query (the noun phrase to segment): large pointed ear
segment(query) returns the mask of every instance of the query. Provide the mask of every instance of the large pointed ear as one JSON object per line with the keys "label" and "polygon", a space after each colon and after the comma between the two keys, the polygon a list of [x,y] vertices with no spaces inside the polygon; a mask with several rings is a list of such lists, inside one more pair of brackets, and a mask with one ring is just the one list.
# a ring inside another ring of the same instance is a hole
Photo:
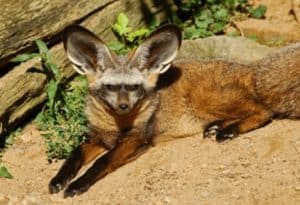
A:
{"label": "large pointed ear", "polygon": [[73,64],[76,71],[81,74],[92,74],[96,72],[102,71],[108,67],[113,67],[113,61],[112,56],[109,50],[101,40],[94,34],[88,30],[82,27],[78,26],[70,26],[65,29],[63,35],[63,41],[66,52],[69,59]]}
{"label": "large pointed ear", "polygon": [[149,35],[141,45],[137,49],[132,60],[132,65],[139,68],[141,70],[147,69],[149,72],[159,74],[166,72],[169,67],[176,56],[181,44],[182,37],[180,28],[171,24],[163,26],[158,29]]}

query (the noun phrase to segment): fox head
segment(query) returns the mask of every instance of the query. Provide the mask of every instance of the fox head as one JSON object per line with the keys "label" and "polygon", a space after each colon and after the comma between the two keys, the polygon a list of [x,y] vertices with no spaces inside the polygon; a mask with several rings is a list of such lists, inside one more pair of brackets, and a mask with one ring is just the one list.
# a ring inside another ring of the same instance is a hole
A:
{"label": "fox head", "polygon": [[135,50],[124,56],[118,56],[108,49],[101,39],[88,30],[79,26],[71,26],[65,29],[63,37],[64,46],[68,57],[77,72],[87,76],[89,87],[89,93],[104,105],[108,109],[118,115],[123,115],[128,114],[137,107],[141,101],[151,94],[154,90],[158,81],[159,75],[167,71],[176,56],[181,44],[181,32],[179,28],[174,25],[167,25],[158,29],[148,36],[140,46]]}

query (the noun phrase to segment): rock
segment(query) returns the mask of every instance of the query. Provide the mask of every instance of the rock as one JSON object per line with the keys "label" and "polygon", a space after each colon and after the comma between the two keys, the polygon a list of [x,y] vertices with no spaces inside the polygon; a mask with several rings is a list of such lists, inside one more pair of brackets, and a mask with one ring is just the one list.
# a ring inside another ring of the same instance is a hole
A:
{"label": "rock", "polygon": [[258,60],[262,58],[272,51],[273,49],[266,46],[261,45],[252,40],[241,37],[216,36],[215,36],[206,38],[194,40],[188,40],[184,41],[177,57],[177,59],[195,59],[200,60],[210,58],[220,58],[225,60],[243,63],[247,64]]}

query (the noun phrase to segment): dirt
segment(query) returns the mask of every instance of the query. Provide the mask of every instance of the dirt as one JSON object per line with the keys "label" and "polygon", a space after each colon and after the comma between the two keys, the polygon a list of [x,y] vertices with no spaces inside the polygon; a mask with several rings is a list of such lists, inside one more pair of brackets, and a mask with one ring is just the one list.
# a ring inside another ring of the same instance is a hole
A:
{"label": "dirt", "polygon": [[200,135],[159,144],[151,148],[136,160],[118,169],[98,182],[82,195],[73,198],[63,199],[62,194],[49,195],[48,190],[48,183],[51,177],[55,175],[62,162],[48,164],[45,153],[45,146],[42,138],[34,127],[29,126],[25,132],[5,154],[3,158],[5,164],[13,175],[15,179],[0,179],[0,204],[50,204],[131,204],[260,204],[300,204],[300,121],[278,120],[264,127],[243,135],[233,140],[222,143],[218,143],[211,139],[204,139]]}
{"label": "dirt", "polygon": [[[63,161],[49,164],[46,157],[44,141],[39,132],[33,125],[27,126],[23,133],[9,149],[4,153],[3,162],[13,175],[15,179],[6,179],[0,178],[0,205],[13,204],[33,205],[38,204],[65,204],[87,205],[102,204],[152,204],[156,205],[173,204],[269,204],[300,204],[300,120],[276,120],[264,127],[242,135],[237,138],[222,143],[218,143],[212,139],[203,139],[201,134],[194,136],[164,143],[153,146],[136,160],[118,169],[93,185],[88,192],[76,197],[64,199],[61,193],[52,195],[48,193],[48,182],[56,173]],[[282,31],[292,31],[292,42],[300,39],[299,25],[289,11],[290,1],[272,1],[262,0],[268,7],[267,18],[253,25],[251,21],[248,25],[263,31],[262,24],[271,25],[277,21],[279,26],[275,30],[283,36]],[[269,32],[268,28],[265,33]]]}

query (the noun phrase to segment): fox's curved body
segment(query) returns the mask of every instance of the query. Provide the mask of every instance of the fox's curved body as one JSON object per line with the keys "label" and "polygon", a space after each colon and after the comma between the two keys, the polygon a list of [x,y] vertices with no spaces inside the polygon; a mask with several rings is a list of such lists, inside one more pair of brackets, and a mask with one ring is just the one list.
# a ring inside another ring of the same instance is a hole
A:
{"label": "fox's curved body", "polygon": [[72,62],[79,73],[87,75],[89,86],[89,94],[87,98],[86,113],[88,118],[89,140],[76,149],[66,161],[58,173],[51,181],[49,187],[51,193],[60,191],[77,173],[81,166],[100,156],[86,173],[78,179],[70,184],[65,191],[65,196],[71,196],[84,192],[95,182],[131,159],[136,155],[138,151],[152,143],[156,138],[185,137],[203,132],[205,137],[216,136],[216,140],[224,140],[263,126],[276,116],[288,118],[300,118],[300,43],[284,48],[260,61],[251,65],[244,65],[220,60],[190,61],[171,63],[175,58],[181,42],[181,31],[173,25],[167,25],[154,32],[134,51],[125,56],[117,56],[110,52],[100,39],[86,29],[79,27],[70,27],[65,31],[64,42],[68,57]]}

